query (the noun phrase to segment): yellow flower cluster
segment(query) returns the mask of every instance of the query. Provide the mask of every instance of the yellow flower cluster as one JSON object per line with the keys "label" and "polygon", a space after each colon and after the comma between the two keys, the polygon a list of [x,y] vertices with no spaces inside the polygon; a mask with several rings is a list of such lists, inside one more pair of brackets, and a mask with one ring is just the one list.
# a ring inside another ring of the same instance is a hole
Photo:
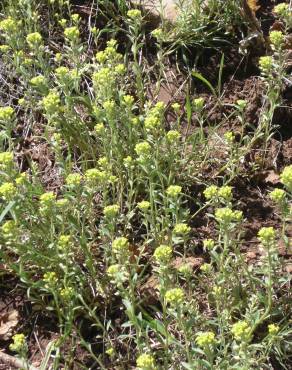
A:
{"label": "yellow flower cluster", "polygon": [[155,360],[153,356],[149,354],[145,353],[143,354],[142,354],[137,358],[136,363],[139,370],[154,370],[155,368]]}
{"label": "yellow flower cluster", "polygon": [[277,188],[273,190],[269,195],[272,201],[273,200],[276,204],[280,204],[285,201],[286,195],[285,191],[282,189]]}
{"label": "yellow flower cluster", "polygon": [[261,56],[259,60],[259,65],[260,69],[263,74],[269,74],[271,72],[273,65],[273,58],[270,56]]}
{"label": "yellow flower cluster", "polygon": [[4,169],[12,165],[13,163],[13,153],[11,152],[1,152],[0,155],[0,168]]}
{"label": "yellow flower cluster", "polygon": [[112,244],[112,249],[114,253],[119,254],[125,253],[128,252],[129,248],[129,242],[127,238],[123,237],[119,237],[115,239]]}
{"label": "yellow flower cluster", "polygon": [[262,244],[267,246],[275,241],[276,234],[274,228],[272,227],[264,227],[260,229],[258,233],[258,237]]}
{"label": "yellow flower cluster", "polygon": [[278,31],[274,30],[276,31],[271,31],[269,35],[270,39],[270,41],[272,45],[275,49],[281,48],[284,42],[284,36],[282,32],[280,31]]}
{"label": "yellow flower cluster", "polygon": [[280,176],[281,181],[285,187],[286,187],[288,191],[292,192],[292,165],[285,167],[283,171]]}
{"label": "yellow flower cluster", "polygon": [[141,16],[141,11],[137,9],[132,9],[127,12],[127,16],[131,19],[136,20],[141,20],[142,14]]}
{"label": "yellow flower cluster", "polygon": [[180,288],[175,288],[168,290],[165,294],[165,298],[166,302],[173,306],[177,306],[181,305],[184,301],[185,300],[185,296],[184,291]]}
{"label": "yellow flower cluster", "polygon": [[56,200],[56,196],[52,191],[51,193],[50,191],[45,193],[40,196],[40,204],[42,207],[49,208],[53,206],[55,204]]}
{"label": "yellow flower cluster", "polygon": [[211,250],[213,249],[215,245],[215,241],[212,239],[206,239],[203,241],[203,245],[205,249]]}
{"label": "yellow flower cluster", "polygon": [[57,276],[55,272],[46,272],[43,277],[43,281],[45,282],[45,286],[48,288],[54,288],[56,285],[58,281],[58,280]]}
{"label": "yellow flower cluster", "polygon": [[0,107],[0,120],[3,121],[8,121],[12,119],[14,114],[14,109],[12,107],[6,106],[8,107]]}
{"label": "yellow flower cluster", "polygon": [[43,75],[39,75],[37,76],[36,76],[32,78],[31,77],[30,83],[34,86],[39,88],[40,87],[46,85],[46,79]]}
{"label": "yellow flower cluster", "polygon": [[72,173],[67,176],[65,181],[68,186],[76,187],[80,185],[82,180],[82,176],[78,173]]}
{"label": "yellow flower cluster", "polygon": [[60,290],[60,295],[63,300],[67,302],[70,302],[74,294],[74,289],[71,287],[67,287]]}
{"label": "yellow flower cluster", "polygon": [[5,200],[9,201],[13,199],[17,194],[17,190],[13,183],[9,182],[4,182],[0,187],[0,197],[1,197]]}
{"label": "yellow flower cluster", "polygon": [[281,328],[277,325],[273,324],[269,324],[268,326],[268,330],[269,334],[273,336],[277,335],[280,329]]}
{"label": "yellow flower cluster", "polygon": [[35,32],[27,35],[26,40],[28,44],[31,49],[35,49],[39,47],[43,42],[41,34],[39,32]]}
{"label": "yellow flower cluster", "polygon": [[162,123],[162,119],[163,113],[165,109],[165,104],[162,102],[158,102],[148,113],[145,119],[145,120],[144,124],[147,131],[154,131],[160,128]]}
{"label": "yellow flower cluster", "polygon": [[13,343],[10,344],[9,349],[12,351],[17,352],[21,352],[25,349],[26,345],[25,335],[23,334],[16,334],[11,338],[13,339]]}
{"label": "yellow flower cluster", "polygon": [[65,250],[68,249],[71,243],[71,236],[69,235],[61,235],[58,240],[58,246],[61,250]]}
{"label": "yellow flower cluster", "polygon": [[191,229],[187,224],[183,223],[181,223],[177,224],[174,228],[174,232],[175,234],[186,235],[191,231]]}
{"label": "yellow flower cluster", "polygon": [[[114,63],[116,64],[117,62],[121,61],[122,57],[122,55],[121,54],[117,52],[117,41],[113,39],[112,39],[107,42],[107,46],[104,51],[100,51],[96,54],[96,58],[97,62],[101,64],[108,63],[111,65]],[[121,72],[126,67],[122,64],[118,64]],[[115,70],[116,73],[120,72],[117,70]]]}
{"label": "yellow flower cluster", "polygon": [[9,220],[5,222],[1,227],[2,232],[4,237],[11,238],[9,237],[15,236],[15,235],[17,232],[17,225],[15,221],[13,220]]}
{"label": "yellow flower cluster", "polygon": [[137,204],[138,208],[143,212],[146,212],[150,207],[150,202],[144,200],[140,202]]}
{"label": "yellow flower cluster", "polygon": [[211,185],[204,190],[204,195],[207,200],[214,200],[217,198],[221,198],[222,200],[231,201],[233,196],[232,191],[232,187],[230,186],[223,186],[219,188],[215,185]]}
{"label": "yellow flower cluster", "polygon": [[8,17],[0,22],[0,30],[7,34],[13,34],[17,32],[19,25],[17,21],[11,17]]}
{"label": "yellow flower cluster", "polygon": [[171,130],[169,131],[168,131],[166,135],[167,139],[170,143],[174,143],[174,142],[178,141],[181,136],[181,134],[176,130]]}
{"label": "yellow flower cluster", "polygon": [[77,26],[71,26],[73,27],[69,27],[65,28],[64,33],[65,36],[68,40],[72,42],[76,42],[78,41],[80,36],[80,32]]}
{"label": "yellow flower cluster", "polygon": [[135,150],[137,154],[137,155],[144,158],[149,156],[151,151],[151,147],[149,143],[145,141],[139,143],[135,145]]}
{"label": "yellow flower cluster", "polygon": [[118,205],[114,204],[115,205],[110,205],[105,207],[103,211],[106,218],[111,219],[115,218],[118,214],[119,210],[120,207]]}
{"label": "yellow flower cluster", "polygon": [[109,175],[106,171],[102,171],[98,169],[94,168],[93,168],[86,171],[84,176],[86,181],[87,185],[92,186],[98,183],[104,183],[109,179]]}
{"label": "yellow flower cluster", "polygon": [[166,245],[160,245],[160,246],[156,248],[153,255],[156,261],[160,264],[165,264],[169,263],[172,257],[172,249],[170,246]]}
{"label": "yellow flower cluster", "polygon": [[233,325],[231,331],[233,335],[236,340],[244,342],[248,342],[251,338],[251,328],[246,321],[239,321]]}
{"label": "yellow flower cluster", "polygon": [[52,90],[51,90],[47,96],[43,98],[42,103],[45,110],[47,114],[52,115],[58,113],[58,110],[59,112],[61,102],[59,94],[56,91]]}
{"label": "yellow flower cluster", "polygon": [[171,185],[167,188],[166,193],[167,195],[172,198],[176,198],[181,194],[182,188],[181,186],[175,185]]}
{"label": "yellow flower cluster", "polygon": [[214,345],[216,343],[215,339],[215,335],[213,332],[209,331],[205,332],[198,333],[196,340],[197,345],[203,348],[206,347]]}
{"label": "yellow flower cluster", "polygon": [[233,222],[237,222],[241,221],[243,215],[241,211],[236,210],[234,211],[231,209],[227,207],[223,208],[216,209],[215,214],[215,218],[218,223],[222,224],[222,226],[227,226]]}
{"label": "yellow flower cluster", "polygon": [[285,3],[281,3],[277,5],[276,5],[273,10],[275,14],[277,14],[279,16],[283,17],[290,12],[292,12],[289,9],[289,4]]}

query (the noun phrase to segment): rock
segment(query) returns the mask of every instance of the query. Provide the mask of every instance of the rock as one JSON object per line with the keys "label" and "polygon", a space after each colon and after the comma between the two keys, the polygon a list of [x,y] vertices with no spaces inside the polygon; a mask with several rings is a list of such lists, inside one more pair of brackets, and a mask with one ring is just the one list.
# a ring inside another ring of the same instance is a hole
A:
{"label": "rock", "polygon": [[177,19],[178,12],[175,0],[133,0],[132,2],[134,6],[141,6],[144,10],[149,11],[151,17],[157,18],[158,16],[159,18],[162,13],[164,19],[169,20],[167,21],[173,22]]}

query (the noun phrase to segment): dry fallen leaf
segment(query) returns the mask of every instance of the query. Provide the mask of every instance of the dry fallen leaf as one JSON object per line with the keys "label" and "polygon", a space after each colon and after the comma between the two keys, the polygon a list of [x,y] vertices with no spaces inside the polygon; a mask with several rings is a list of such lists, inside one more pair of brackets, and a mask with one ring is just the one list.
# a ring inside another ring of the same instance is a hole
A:
{"label": "dry fallen leaf", "polygon": [[173,262],[172,265],[175,269],[179,269],[182,265],[187,265],[193,270],[197,269],[204,263],[204,259],[200,257],[189,257],[185,258],[185,259],[181,257],[177,257]]}
{"label": "dry fallen leaf", "polygon": [[247,0],[247,3],[249,7],[253,13],[254,15],[256,12],[260,7],[260,5],[258,5],[258,0]]}
{"label": "dry fallen leaf", "polygon": [[280,178],[278,174],[275,171],[271,170],[269,172],[268,170],[266,174],[265,181],[266,183],[270,183],[274,185],[278,184],[280,182]]}
{"label": "dry fallen leaf", "polygon": [[0,340],[9,340],[13,333],[13,328],[15,328],[18,323],[19,319],[19,314],[17,310],[11,310],[11,311],[1,314],[0,315]]}

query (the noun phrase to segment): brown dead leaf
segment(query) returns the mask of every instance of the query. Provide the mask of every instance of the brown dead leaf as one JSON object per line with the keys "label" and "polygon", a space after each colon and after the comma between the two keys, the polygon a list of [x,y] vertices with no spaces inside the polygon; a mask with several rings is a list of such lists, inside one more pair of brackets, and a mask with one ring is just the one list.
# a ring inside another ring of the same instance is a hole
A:
{"label": "brown dead leaf", "polygon": [[158,292],[159,284],[158,278],[153,275],[148,278],[148,280],[141,286],[140,290],[140,294],[143,299],[144,303],[149,304],[147,305],[152,305],[156,304],[159,300]]}
{"label": "brown dead leaf", "polygon": [[247,0],[247,3],[250,9],[253,13],[254,15],[256,12],[260,7],[260,5],[258,5],[258,0]]}
{"label": "brown dead leaf", "polygon": [[285,269],[288,274],[292,274],[292,264],[287,264],[285,268]]}
{"label": "brown dead leaf", "polygon": [[19,319],[19,314],[17,310],[11,310],[11,311],[4,313],[0,315],[0,340],[9,340],[12,335],[13,329],[17,326]]}
{"label": "brown dead leaf", "polygon": [[204,263],[204,259],[199,257],[189,257],[185,258],[185,259],[181,257],[177,257],[173,262],[172,265],[175,269],[179,269],[181,266],[186,264],[187,265],[193,270],[198,268]]}
{"label": "brown dead leaf", "polygon": [[266,183],[270,183],[274,185],[278,184],[280,182],[280,178],[278,174],[273,170],[269,170],[271,171],[267,171],[266,175],[265,180]]}

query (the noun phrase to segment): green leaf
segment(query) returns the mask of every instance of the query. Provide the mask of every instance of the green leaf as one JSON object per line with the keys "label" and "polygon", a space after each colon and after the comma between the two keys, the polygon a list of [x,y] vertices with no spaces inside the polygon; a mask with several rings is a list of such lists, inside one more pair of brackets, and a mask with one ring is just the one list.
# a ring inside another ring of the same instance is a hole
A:
{"label": "green leaf", "polygon": [[11,201],[5,208],[1,214],[0,217],[0,222],[2,222],[2,221],[6,215],[11,209],[14,206],[15,202],[16,201]]}
{"label": "green leaf", "polygon": [[198,72],[193,71],[192,74],[192,76],[198,79],[202,82],[209,88],[212,93],[212,94],[216,95],[216,91],[215,90],[211,84],[203,75]]}

